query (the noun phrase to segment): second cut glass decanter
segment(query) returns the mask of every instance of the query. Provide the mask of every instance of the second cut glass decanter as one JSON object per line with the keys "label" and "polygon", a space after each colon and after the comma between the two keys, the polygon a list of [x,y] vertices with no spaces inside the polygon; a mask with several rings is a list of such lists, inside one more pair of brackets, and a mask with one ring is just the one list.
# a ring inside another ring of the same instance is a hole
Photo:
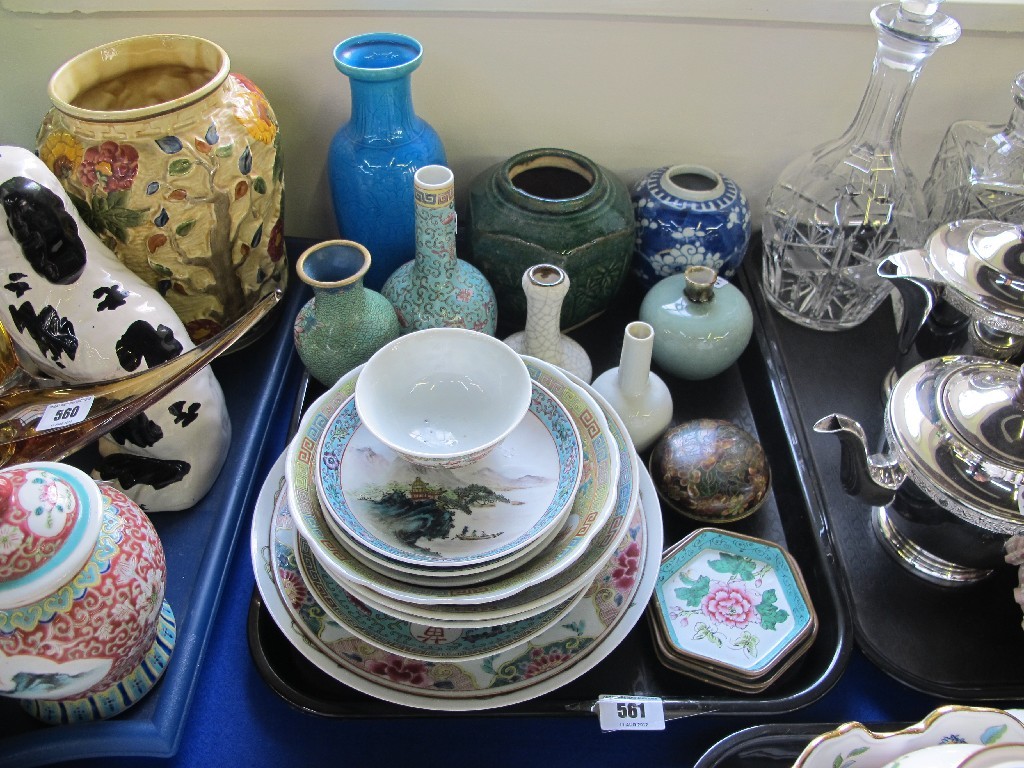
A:
{"label": "second cut glass decanter", "polygon": [[909,169],[902,164],[899,147],[902,121],[914,86],[925,62],[937,48],[955,42],[961,33],[959,23],[939,10],[939,2],[906,1],[877,6],[870,15],[879,38],[869,83],[853,122],[843,135],[792,162],[783,172],[768,196],[763,218],[763,289],[768,302],[785,317],[816,330],[836,331],[854,327],[866,320],[888,296],[892,286],[876,274],[877,264],[890,253],[920,246],[927,234],[923,196]]}
{"label": "second cut glass decanter", "polygon": [[1024,222],[1024,71],[1016,76],[1012,86],[1014,106],[1007,124],[995,125],[966,120],[955,122],[949,128],[940,146],[924,188],[929,222],[933,230],[945,224],[964,219],[988,219],[1014,223]]}

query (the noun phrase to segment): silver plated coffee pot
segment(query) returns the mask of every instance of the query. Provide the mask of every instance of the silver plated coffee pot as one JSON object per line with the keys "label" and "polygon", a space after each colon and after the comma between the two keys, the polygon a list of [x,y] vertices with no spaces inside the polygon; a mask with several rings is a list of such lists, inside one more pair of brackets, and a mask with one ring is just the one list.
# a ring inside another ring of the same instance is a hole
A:
{"label": "silver plated coffee pot", "polygon": [[924,248],[904,251],[889,256],[878,265],[878,274],[890,280],[903,298],[903,313],[899,338],[899,357],[883,386],[883,393],[887,394],[897,379],[920,361],[944,355],[972,355],[1013,363],[1024,363],[1024,229],[1021,225],[989,220],[970,219],[942,225],[929,237]]}

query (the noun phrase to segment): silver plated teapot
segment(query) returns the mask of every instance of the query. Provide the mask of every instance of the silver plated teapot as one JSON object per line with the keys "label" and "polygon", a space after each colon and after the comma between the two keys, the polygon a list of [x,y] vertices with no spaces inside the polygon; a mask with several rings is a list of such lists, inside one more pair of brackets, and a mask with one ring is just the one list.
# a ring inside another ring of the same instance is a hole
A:
{"label": "silver plated teapot", "polygon": [[891,554],[915,574],[935,583],[950,585],[976,582],[987,577],[1001,561],[1006,537],[1024,532],[1024,517],[1019,506],[1024,478],[1024,368],[976,356],[944,356],[919,363],[898,379],[886,403],[884,421],[886,449],[871,454],[863,427],[853,419],[834,413],[815,422],[815,432],[837,435],[841,443],[840,480],[845,491],[871,504],[875,531]]}
{"label": "silver plated teapot", "polygon": [[900,329],[898,361],[886,381],[882,391],[887,393],[900,376],[921,361],[943,355],[973,355],[1009,362],[1024,363],[1024,229],[1021,225],[989,220],[970,219],[942,225],[929,237],[925,247],[892,254],[880,263],[877,270],[879,275],[890,280],[903,298],[904,310]]}

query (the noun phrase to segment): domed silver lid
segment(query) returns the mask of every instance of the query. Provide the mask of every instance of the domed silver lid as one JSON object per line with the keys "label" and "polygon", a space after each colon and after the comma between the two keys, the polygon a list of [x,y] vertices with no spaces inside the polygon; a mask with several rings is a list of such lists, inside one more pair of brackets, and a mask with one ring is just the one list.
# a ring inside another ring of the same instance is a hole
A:
{"label": "domed silver lid", "polygon": [[885,428],[889,443],[909,477],[940,506],[984,528],[1010,534],[1024,532],[1024,520],[1018,508],[1019,488],[1024,480],[1024,369],[978,357],[952,356],[933,359],[912,368],[896,383],[886,408]]}
{"label": "domed silver lid", "polygon": [[995,329],[1013,333],[1024,333],[1024,227],[1017,224],[985,220],[969,219],[944,225],[932,234],[927,245],[928,257],[939,281],[945,284],[944,298],[957,309]]}

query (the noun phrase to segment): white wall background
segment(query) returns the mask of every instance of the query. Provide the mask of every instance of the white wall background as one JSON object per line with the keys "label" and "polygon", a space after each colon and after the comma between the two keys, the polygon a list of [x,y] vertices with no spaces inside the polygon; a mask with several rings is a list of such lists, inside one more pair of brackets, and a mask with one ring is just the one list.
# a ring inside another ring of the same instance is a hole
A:
{"label": "white wall background", "polygon": [[[81,51],[122,37],[151,32],[178,32],[208,37],[228,50],[233,67],[264,89],[282,126],[287,192],[286,233],[321,239],[336,236],[324,167],[330,137],[349,115],[348,81],[333,67],[332,48],[348,35],[381,30],[404,32],[420,40],[425,50],[423,64],[413,76],[415,110],[440,132],[456,177],[457,198],[481,170],[523,149],[552,145],[577,150],[631,183],[649,169],[672,163],[701,163],[732,177],[746,192],[757,215],[779,170],[793,157],[843,131],[853,117],[869,75],[876,39],[867,15],[872,3],[859,0],[772,1],[717,4],[649,1],[636,6],[602,0],[602,13],[577,12],[582,3],[560,0],[533,12],[443,10],[458,5],[434,0],[419,6],[433,9],[378,12],[328,9],[353,2],[276,2],[277,10],[258,10],[268,2],[222,0],[216,12],[137,10],[157,3],[77,2],[77,8],[126,7],[89,13],[60,11],[71,4],[6,0],[0,3],[0,143],[34,147],[36,128],[49,105],[45,86],[54,69]],[[1011,112],[1010,83],[1024,67],[1024,6],[1005,2],[945,5],[965,29],[958,43],[938,51],[925,68],[905,119],[904,155],[922,183],[946,127],[958,118],[1003,123]]]}

